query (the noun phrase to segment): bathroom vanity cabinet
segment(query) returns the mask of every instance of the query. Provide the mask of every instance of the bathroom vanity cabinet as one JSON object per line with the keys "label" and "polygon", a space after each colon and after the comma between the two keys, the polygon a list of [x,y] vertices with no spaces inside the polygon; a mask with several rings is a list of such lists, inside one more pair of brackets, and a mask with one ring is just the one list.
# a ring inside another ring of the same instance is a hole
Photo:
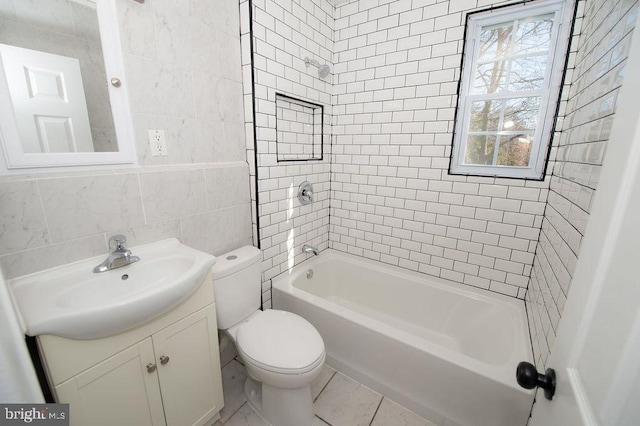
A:
{"label": "bathroom vanity cabinet", "polygon": [[117,335],[95,340],[76,340],[47,335],[38,336],[39,346],[49,380],[58,402],[70,403],[70,425],[162,425],[175,426],[211,424],[216,420],[223,404],[215,306],[210,274],[204,283],[187,301],[160,317],[140,327]]}

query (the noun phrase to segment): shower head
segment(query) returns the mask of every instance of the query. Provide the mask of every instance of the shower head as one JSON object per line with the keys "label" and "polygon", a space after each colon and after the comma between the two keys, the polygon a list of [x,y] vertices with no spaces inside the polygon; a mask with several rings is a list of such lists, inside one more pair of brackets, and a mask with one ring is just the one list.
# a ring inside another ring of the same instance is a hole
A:
{"label": "shower head", "polygon": [[322,64],[318,69],[319,78],[326,78],[330,73],[330,69],[329,65],[325,64]]}
{"label": "shower head", "polygon": [[320,64],[317,60],[306,57],[304,60],[305,64],[307,67],[311,65],[315,66],[318,70],[318,74],[321,79],[325,78],[329,75],[331,70],[329,65],[327,64]]}

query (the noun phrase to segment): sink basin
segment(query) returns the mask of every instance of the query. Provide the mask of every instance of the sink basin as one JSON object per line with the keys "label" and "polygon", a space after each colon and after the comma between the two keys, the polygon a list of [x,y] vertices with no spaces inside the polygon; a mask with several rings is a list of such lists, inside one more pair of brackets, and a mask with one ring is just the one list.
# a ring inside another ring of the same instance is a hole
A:
{"label": "sink basin", "polygon": [[103,261],[106,255],[39,272],[9,281],[9,286],[24,323],[26,335],[48,334],[77,339],[95,339],[119,333],[134,328],[159,316],[177,306],[195,292],[216,260],[213,256],[185,246],[176,239],[169,239],[160,242],[131,248],[133,254],[140,257],[140,261],[120,268],[100,273],[92,273],[93,267]]}

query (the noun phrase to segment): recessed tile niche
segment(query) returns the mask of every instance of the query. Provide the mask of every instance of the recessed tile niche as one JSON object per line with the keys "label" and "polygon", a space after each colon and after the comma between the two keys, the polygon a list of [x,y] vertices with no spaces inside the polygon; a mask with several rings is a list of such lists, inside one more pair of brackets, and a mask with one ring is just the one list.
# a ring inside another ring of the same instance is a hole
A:
{"label": "recessed tile niche", "polygon": [[322,160],[323,126],[323,106],[317,104],[276,93],[276,146],[278,162],[293,161]]}

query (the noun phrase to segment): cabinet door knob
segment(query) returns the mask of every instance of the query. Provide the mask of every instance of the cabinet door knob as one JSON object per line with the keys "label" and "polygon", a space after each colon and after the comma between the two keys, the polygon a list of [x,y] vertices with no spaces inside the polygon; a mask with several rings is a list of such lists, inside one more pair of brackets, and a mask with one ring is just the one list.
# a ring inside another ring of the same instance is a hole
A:
{"label": "cabinet door knob", "polygon": [[156,364],[152,363],[148,363],[146,366],[147,372],[149,373],[153,373],[156,369],[157,368]]}
{"label": "cabinet door knob", "polygon": [[160,359],[160,363],[163,365],[167,364],[170,360],[169,356],[165,356],[163,355],[158,359]]}

